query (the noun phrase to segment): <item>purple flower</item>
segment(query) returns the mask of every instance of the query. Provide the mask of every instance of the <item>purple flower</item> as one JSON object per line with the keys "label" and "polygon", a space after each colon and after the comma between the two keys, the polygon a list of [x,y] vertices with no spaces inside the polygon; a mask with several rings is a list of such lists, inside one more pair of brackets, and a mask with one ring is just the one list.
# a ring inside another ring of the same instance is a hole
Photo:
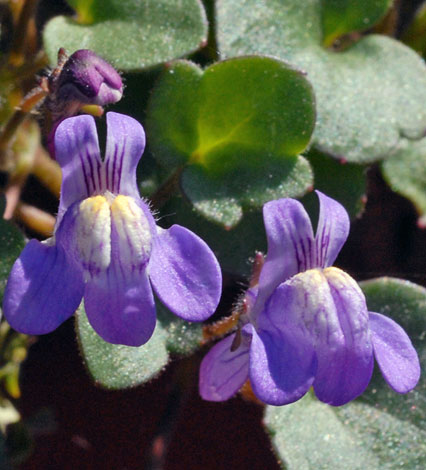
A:
{"label": "purple flower", "polygon": [[257,284],[246,292],[247,313],[240,316],[240,330],[216,344],[201,362],[199,389],[201,395],[205,400],[220,401],[230,398],[249,378],[254,392],[259,399],[268,404],[283,405],[299,400],[312,385],[319,400],[335,406],[342,405],[359,396],[366,388],[371,378],[375,357],[387,383],[398,393],[405,393],[413,389],[419,379],[420,369],[418,357],[406,333],[396,322],[378,313],[368,312],[364,295],[357,284],[349,275],[332,265],[348,236],[349,220],[347,213],[339,203],[317,191],[320,202],[320,214],[315,238],[309,217],[300,202],[292,199],[284,199],[268,202],[263,211],[268,243],[268,254]]}
{"label": "purple flower", "polygon": [[108,129],[105,160],[101,161],[95,122],[91,116],[83,115],[64,120],[57,129],[55,139],[57,159],[62,169],[63,177],[58,217],[54,237],[43,243],[31,239],[13,266],[7,285],[4,298],[4,314],[11,326],[22,333],[43,334],[53,330],[74,313],[83,297],[88,318],[92,326],[103,339],[111,343],[139,346],[149,340],[155,327],[156,315],[152,288],[161,300],[173,313],[188,321],[203,321],[216,310],[221,290],[221,273],[216,259],[207,245],[192,232],[176,224],[167,230],[157,227],[147,204],[140,198],[136,181],[136,167],[145,146],[145,136],[142,126],[132,118],[115,113],[107,113]]}

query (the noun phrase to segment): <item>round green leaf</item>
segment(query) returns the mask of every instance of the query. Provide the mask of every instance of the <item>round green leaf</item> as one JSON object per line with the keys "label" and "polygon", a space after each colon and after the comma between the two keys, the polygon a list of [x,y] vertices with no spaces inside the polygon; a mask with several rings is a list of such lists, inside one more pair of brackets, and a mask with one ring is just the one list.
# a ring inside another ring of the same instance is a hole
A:
{"label": "round green leaf", "polygon": [[426,226],[426,139],[414,142],[408,141],[404,141],[394,154],[382,163],[382,170],[384,178],[393,190],[406,197],[414,204],[420,214],[419,225]]}
{"label": "round green leaf", "polygon": [[370,162],[384,158],[390,153],[404,136],[413,139],[420,139],[426,128],[426,67],[420,57],[404,45],[387,37],[375,35],[367,36],[345,51],[338,53],[325,49],[322,44],[321,0],[219,0],[217,7],[217,29],[219,49],[223,56],[229,57],[250,54],[272,54],[306,71],[308,77],[314,88],[317,101],[317,121],[312,142],[314,146],[328,154],[354,162]]}
{"label": "round green leaf", "polygon": [[3,194],[0,197],[0,303],[2,302],[4,290],[11,269],[13,264],[20,254],[25,245],[25,240],[23,235],[17,227],[12,223],[3,219],[3,215],[5,207],[5,198]]}
{"label": "round green leaf", "polygon": [[382,18],[383,18],[394,0],[370,0],[366,1],[352,0],[321,0],[322,8],[322,18],[324,41],[324,45],[331,45],[337,37],[355,31],[361,31],[370,28]]}
{"label": "round green leaf", "polygon": [[69,0],[70,5],[76,9],[77,14],[76,18],[58,16],[49,21],[45,27],[43,34],[45,48],[52,64],[56,63],[57,51],[62,46],[70,53],[83,48],[91,49],[120,69],[125,70],[138,70],[153,66],[188,54],[196,50],[205,43],[207,35],[207,22],[202,4],[199,0],[109,0]]}
{"label": "round green leaf", "polygon": [[426,465],[426,409],[424,405],[426,397],[426,349],[424,339],[426,328],[426,289],[406,281],[389,278],[382,278],[360,283],[366,296],[369,309],[389,316],[400,323],[411,337],[420,357],[423,372],[420,382],[413,391],[405,395],[400,395],[392,391],[377,372],[366,392],[357,400],[341,407],[333,407],[323,404],[310,394],[294,404],[281,407],[266,407],[265,423],[278,456],[287,470],[324,470],[344,468],[348,470],[395,470],[399,469],[422,470]]}
{"label": "round green leaf", "polygon": [[260,207],[268,200],[280,197],[290,197],[303,195],[312,184],[312,176],[309,164],[298,154],[308,146],[315,119],[313,91],[304,75],[281,61],[266,57],[245,57],[216,63],[203,72],[194,65],[183,61],[176,62],[166,69],[155,87],[149,104],[147,126],[151,150],[160,163],[167,168],[185,166],[181,180],[183,192],[206,218],[228,227],[234,226],[242,218],[243,208]]}

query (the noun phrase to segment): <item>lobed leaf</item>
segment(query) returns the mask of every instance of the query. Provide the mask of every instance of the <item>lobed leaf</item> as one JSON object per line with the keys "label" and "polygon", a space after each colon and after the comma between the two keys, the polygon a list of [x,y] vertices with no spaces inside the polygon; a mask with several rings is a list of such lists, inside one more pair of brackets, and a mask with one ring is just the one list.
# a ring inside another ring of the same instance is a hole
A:
{"label": "lobed leaf", "polygon": [[402,137],[420,140],[426,128],[426,110],[423,104],[426,99],[426,67],[420,57],[398,41],[379,35],[368,35],[342,53],[325,49],[322,44],[323,38],[321,0],[219,0],[217,4],[217,26],[218,44],[222,57],[232,57],[249,54],[271,54],[307,72],[307,77],[314,87],[317,103],[317,120],[312,143],[318,149],[326,153],[351,162],[365,163],[383,159],[400,143]]}
{"label": "lobed leaf", "polygon": [[238,224],[245,208],[259,208],[267,201],[274,198],[299,196],[305,193],[312,183],[312,174],[308,162],[298,154],[308,145],[315,121],[314,98],[310,84],[301,73],[281,61],[265,57],[243,57],[217,63],[209,67],[203,72],[192,63],[180,61],[174,63],[165,70],[155,87],[149,104],[147,126],[151,149],[158,161],[167,169],[183,167],[181,182],[182,190],[199,212],[209,220],[230,228]]}

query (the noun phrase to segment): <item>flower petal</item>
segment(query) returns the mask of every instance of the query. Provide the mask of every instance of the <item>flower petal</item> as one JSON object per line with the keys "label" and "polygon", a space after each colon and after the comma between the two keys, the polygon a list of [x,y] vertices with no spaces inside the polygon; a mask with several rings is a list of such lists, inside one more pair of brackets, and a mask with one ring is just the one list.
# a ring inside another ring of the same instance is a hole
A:
{"label": "flower petal", "polygon": [[128,116],[112,112],[107,113],[107,137],[105,161],[106,186],[111,192],[139,198],[139,193],[136,180],[136,170],[137,166],[145,147],[145,134],[142,126],[134,119]]}
{"label": "flower petal", "polygon": [[316,253],[317,255],[316,266],[324,268],[332,266],[337,256],[348,237],[350,226],[349,216],[344,208],[340,203],[316,190],[320,204],[320,212],[315,240],[316,244]]}
{"label": "flower petal", "polygon": [[147,342],[153,334],[156,322],[156,311],[152,292],[145,269],[131,272],[114,259],[108,269],[88,282],[86,288],[84,296],[85,308],[88,319],[93,328],[105,341],[115,344],[122,344],[130,346],[139,346]]}
{"label": "flower petal", "polygon": [[102,177],[102,165],[95,122],[93,116],[82,115],[66,119],[59,124],[55,134],[55,156],[62,169],[62,181],[58,223],[66,209],[73,203],[86,198],[95,193],[100,193],[103,188]]}
{"label": "flower petal", "polygon": [[420,377],[420,366],[418,356],[408,336],[401,326],[389,318],[377,313],[369,312],[369,324],[372,335],[374,353],[380,369],[386,381],[392,389],[399,393],[406,393],[415,387]]}
{"label": "flower petal", "polygon": [[228,399],[234,395],[242,386],[248,378],[249,352],[249,344],[241,344],[239,348],[231,352],[231,347],[234,341],[236,334],[234,333],[217,343],[207,354],[201,363],[199,381],[199,389],[201,397],[206,400],[213,401],[223,401]]}
{"label": "flower petal", "polygon": [[[374,364],[374,358],[368,324],[368,314],[364,296],[357,284],[349,275],[336,268],[327,268],[324,272],[329,288],[329,292],[324,291],[318,303],[318,309],[317,322],[313,326],[316,330],[318,370],[314,385],[314,389],[317,396],[321,401],[336,406],[342,405],[354,399],[364,391],[370,381]],[[323,315],[324,321],[320,321]]]}
{"label": "flower petal", "polygon": [[253,338],[250,354],[250,377],[255,394],[264,402],[275,405],[282,405],[296,401],[305,394],[314,381],[317,366],[315,352],[309,330],[306,328],[302,314],[305,307],[303,293],[287,283],[283,283],[275,290],[258,318],[258,334],[252,329]]}
{"label": "flower petal", "polygon": [[187,229],[178,225],[173,225],[170,229],[166,230],[159,229],[159,234],[153,239],[153,249],[149,265],[149,273],[154,290],[162,302],[175,314],[188,321],[203,321],[212,315],[216,309],[220,298],[222,278],[219,265],[213,253],[204,241]]}
{"label": "flower petal", "polygon": [[292,336],[292,330],[287,333],[282,331],[278,334],[263,330],[257,334],[253,326],[249,323],[245,328],[251,330],[253,336],[250,351],[250,359],[249,376],[254,393],[263,402],[273,405],[282,405],[291,403],[301,398],[313,383],[316,366],[315,356],[309,342],[303,337]]}
{"label": "flower petal", "polygon": [[266,261],[262,269],[259,281],[259,294],[253,312],[254,317],[258,314],[273,291],[279,284],[296,274],[312,267],[315,256],[315,247],[312,226],[308,215],[300,202],[293,199],[281,199],[265,203],[263,210],[264,221],[268,244],[268,249]]}
{"label": "flower petal", "polygon": [[82,273],[67,257],[64,250],[58,246],[50,246],[41,243],[36,240],[31,240],[26,246],[12,268],[6,288],[4,298],[4,314],[7,320],[14,329],[22,333],[37,335],[51,332],[72,315],[78,307],[83,295],[84,287]]}

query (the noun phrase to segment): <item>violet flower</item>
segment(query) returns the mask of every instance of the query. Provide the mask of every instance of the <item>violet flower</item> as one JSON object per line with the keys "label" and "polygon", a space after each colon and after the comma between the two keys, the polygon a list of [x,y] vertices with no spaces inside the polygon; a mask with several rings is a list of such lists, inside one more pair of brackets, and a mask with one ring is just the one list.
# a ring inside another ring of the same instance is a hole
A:
{"label": "violet flower", "polygon": [[249,378],[254,392],[259,399],[268,404],[283,405],[299,400],[312,385],[319,400],[335,406],[342,405],[359,396],[366,388],[371,378],[375,356],[385,380],[397,393],[406,393],[416,386],[420,373],[418,357],[405,331],[392,320],[378,313],[368,312],[364,295],[357,284],[349,275],[332,265],[347,238],[349,230],[349,218],[344,208],[337,202],[317,191],[320,202],[320,215],[315,238],[309,217],[300,202],[292,199],[284,199],[268,202],[263,210],[268,243],[268,254],[260,275],[258,285],[248,290],[246,295],[247,313],[240,317],[240,330],[214,345],[201,363],[199,388],[201,396],[206,400],[221,401],[230,398]]}
{"label": "violet flower", "polygon": [[85,115],[65,119],[58,127],[55,137],[57,159],[62,169],[63,177],[59,210],[54,237],[43,243],[33,240],[29,242],[12,268],[4,294],[4,315],[13,328],[26,334],[44,334],[52,331],[74,313],[83,297],[87,316],[92,326],[103,339],[111,343],[139,346],[149,340],[155,327],[156,313],[152,288],[164,304],[174,313],[185,320],[202,321],[214,313],[221,293],[221,272],[216,259],[207,245],[192,232],[176,224],[167,230],[157,227],[147,204],[140,198],[136,181],[136,167],[145,146],[145,136],[142,126],[132,118],[115,113],[107,113],[108,128],[105,161],[101,161],[96,128],[93,117]]}

